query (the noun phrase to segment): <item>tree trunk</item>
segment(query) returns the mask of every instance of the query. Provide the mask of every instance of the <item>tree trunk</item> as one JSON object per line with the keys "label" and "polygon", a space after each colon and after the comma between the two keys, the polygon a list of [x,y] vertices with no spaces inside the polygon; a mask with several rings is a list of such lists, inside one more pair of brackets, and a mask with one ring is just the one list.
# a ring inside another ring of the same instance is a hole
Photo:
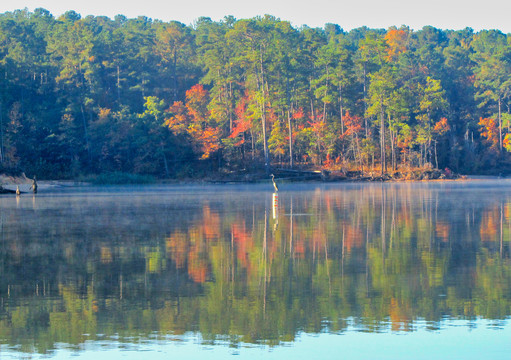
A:
{"label": "tree trunk", "polygon": [[80,105],[82,118],[83,125],[84,131],[84,137],[86,145],[89,162],[91,160],[90,147],[88,135],[87,126],[87,119],[86,121],[83,105]]}
{"label": "tree trunk", "polygon": [[385,134],[384,115],[383,100],[383,96],[382,95],[381,100],[380,127],[380,135],[381,157],[381,175],[383,176],[386,170],[386,160],[385,139]]}
{"label": "tree trunk", "polygon": [[265,89],[264,70],[263,63],[262,44],[260,50],[260,71],[261,79],[260,88],[262,92],[261,115],[263,138],[264,155],[265,171],[269,174],[270,170],[269,157],[269,153],[267,140],[266,127],[266,118]]}
{"label": "tree trunk", "polygon": [[289,142],[289,163],[291,170],[293,167],[293,149],[292,138],[292,134],[291,117],[289,109],[288,112],[288,124]]}
{"label": "tree trunk", "polygon": [[169,176],[169,171],[167,159],[164,151],[162,147],[162,153],[164,164],[165,172],[167,179]]}
{"label": "tree trunk", "polygon": [[501,110],[501,98],[499,95],[498,102],[498,112],[499,130],[499,152],[503,151],[502,150],[503,143],[502,138],[502,129]]}
{"label": "tree trunk", "polygon": [[341,130],[341,134],[344,134],[344,127],[343,108],[343,103],[342,90],[342,86],[343,85],[339,84],[339,91],[340,97],[339,95],[340,113],[340,118]]}
{"label": "tree trunk", "polygon": [[177,90],[178,86],[177,81],[177,51],[174,51],[172,64],[172,68],[173,88],[173,102],[176,101],[177,101]]}
{"label": "tree trunk", "polygon": [[434,140],[434,144],[435,160],[435,168],[438,169],[438,164],[437,149],[437,142],[438,141]]}

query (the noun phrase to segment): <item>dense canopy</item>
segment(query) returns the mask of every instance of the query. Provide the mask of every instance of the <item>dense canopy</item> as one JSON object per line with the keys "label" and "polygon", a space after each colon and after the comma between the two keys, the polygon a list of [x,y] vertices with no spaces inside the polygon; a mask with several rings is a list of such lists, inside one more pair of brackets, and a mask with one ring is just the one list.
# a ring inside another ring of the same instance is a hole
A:
{"label": "dense canopy", "polygon": [[192,25],[139,18],[81,16],[72,10],[57,18],[44,9],[22,10],[0,14],[0,161],[4,168],[15,168],[44,177],[63,178],[95,173],[118,172],[153,175],[159,177],[201,176],[206,171],[266,168],[273,166],[314,166],[340,170],[388,171],[427,166],[467,173],[507,172],[511,147],[511,37],[496,30],[475,32],[471,29],[451,31],[427,27],[415,32],[406,27],[383,29],[358,28],[345,33],[339,25],[326,24],[324,28],[292,27],[289,22],[268,16],[237,20],[229,16],[218,22],[202,17]]}

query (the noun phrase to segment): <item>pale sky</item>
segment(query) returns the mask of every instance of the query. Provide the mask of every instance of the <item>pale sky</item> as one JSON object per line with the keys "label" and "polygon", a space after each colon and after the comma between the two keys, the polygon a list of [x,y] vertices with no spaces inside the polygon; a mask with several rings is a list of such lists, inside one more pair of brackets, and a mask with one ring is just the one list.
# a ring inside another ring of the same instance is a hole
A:
{"label": "pale sky", "polygon": [[201,16],[207,16],[217,21],[228,15],[233,15],[236,19],[249,18],[259,15],[269,14],[291,22],[293,26],[298,27],[305,24],[311,27],[323,27],[325,23],[336,23],[346,30],[366,25],[371,28],[386,28],[393,26],[407,25],[416,31],[426,25],[431,25],[441,29],[452,29],[456,30],[471,27],[477,31],[483,29],[498,29],[506,33],[511,33],[511,0],[345,0],[165,0],[124,0],[0,0],[0,13],[17,9],[27,8],[31,11],[39,7],[47,9],[56,17],[68,10],[74,10],[84,17],[88,15],[103,15],[113,18],[117,13],[132,18],[141,15],[165,21],[176,20],[188,25]]}

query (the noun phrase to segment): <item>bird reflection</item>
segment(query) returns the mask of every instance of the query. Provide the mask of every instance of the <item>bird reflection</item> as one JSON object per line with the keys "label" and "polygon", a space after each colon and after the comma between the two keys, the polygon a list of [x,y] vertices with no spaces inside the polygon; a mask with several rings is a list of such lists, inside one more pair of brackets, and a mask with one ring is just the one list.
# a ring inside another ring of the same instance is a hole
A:
{"label": "bird reflection", "polygon": [[276,192],[272,194],[272,207],[273,213],[272,211],[273,217],[274,221],[275,219],[274,226],[274,230],[277,230],[278,226],[278,193]]}

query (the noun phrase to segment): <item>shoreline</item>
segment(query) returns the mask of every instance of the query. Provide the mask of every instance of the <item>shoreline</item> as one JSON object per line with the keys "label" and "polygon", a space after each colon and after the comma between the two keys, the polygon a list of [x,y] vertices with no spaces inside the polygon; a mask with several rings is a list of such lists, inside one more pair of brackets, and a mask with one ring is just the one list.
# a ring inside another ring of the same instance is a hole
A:
{"label": "shoreline", "polygon": [[[240,177],[233,179],[228,179],[224,177],[217,178],[191,179],[161,179],[151,183],[135,184],[124,183],[116,184],[96,184],[91,182],[76,180],[39,180],[38,185],[40,190],[44,190],[52,188],[62,188],[88,186],[100,186],[153,185],[194,185],[237,184],[241,185],[265,183],[271,179],[260,174],[251,174],[250,176]],[[457,175],[451,178],[425,178],[425,179],[381,177],[354,177],[341,176],[335,174],[327,178],[322,178],[319,173],[313,177],[276,177],[275,179],[284,183],[360,183],[365,182],[370,183],[381,182],[394,183],[417,182],[442,182],[467,181],[505,180],[505,177],[490,175]],[[30,188],[32,180],[23,175],[18,177],[0,175],[0,180],[3,188],[10,191],[15,190],[18,185],[22,193],[31,193]]]}

